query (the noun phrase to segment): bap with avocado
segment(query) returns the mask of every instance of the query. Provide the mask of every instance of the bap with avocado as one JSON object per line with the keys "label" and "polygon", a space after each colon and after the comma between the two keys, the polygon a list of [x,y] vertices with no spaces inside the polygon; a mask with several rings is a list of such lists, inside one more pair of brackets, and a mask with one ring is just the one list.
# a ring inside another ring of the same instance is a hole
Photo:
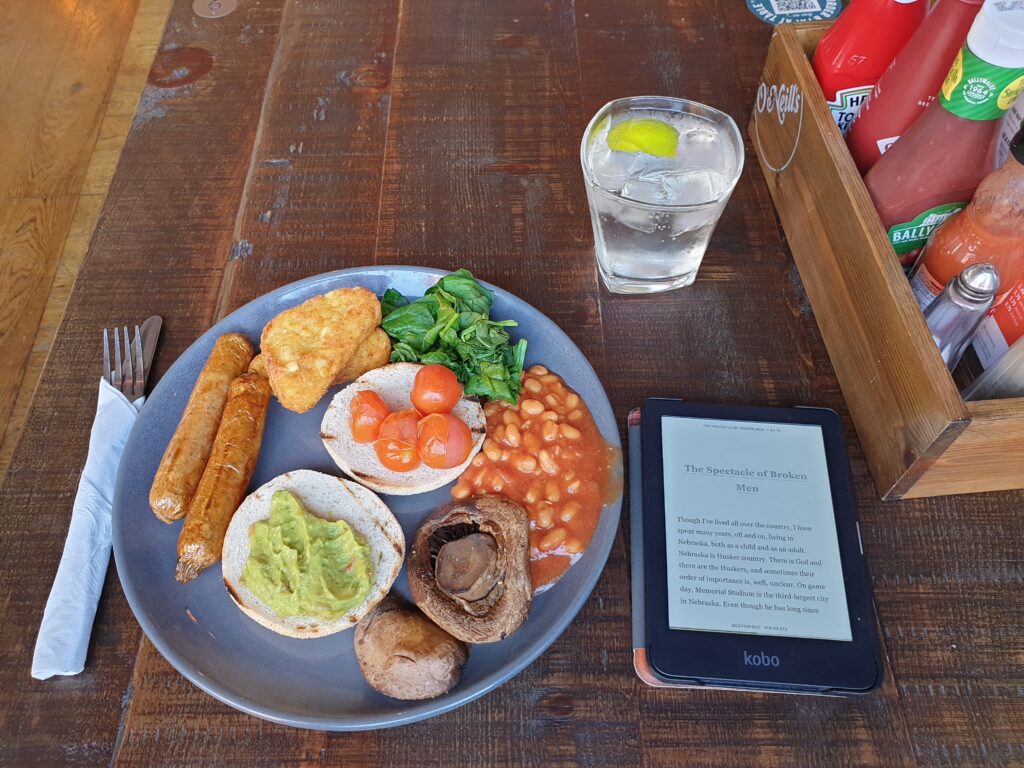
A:
{"label": "bap with avocado", "polygon": [[277,477],[250,494],[233,517],[224,540],[223,575],[228,592],[242,611],[259,623],[275,632],[297,638],[321,637],[351,628],[387,594],[401,568],[406,546],[400,525],[385,504],[372,492],[356,483],[310,470],[296,470]]}

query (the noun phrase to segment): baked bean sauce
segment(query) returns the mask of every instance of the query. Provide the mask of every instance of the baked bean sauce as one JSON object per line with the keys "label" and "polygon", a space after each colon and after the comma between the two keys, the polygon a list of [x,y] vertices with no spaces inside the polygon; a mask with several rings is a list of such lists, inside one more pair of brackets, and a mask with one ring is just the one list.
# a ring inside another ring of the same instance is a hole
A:
{"label": "baked bean sauce", "polygon": [[537,364],[524,372],[518,406],[500,400],[486,403],[487,435],[483,447],[452,489],[454,499],[491,494],[500,495],[521,503],[529,512],[532,578],[535,591],[542,591],[560,578],[582,555],[591,540],[604,505],[621,492],[621,458],[619,450],[604,441],[584,401],[565,384],[560,376]]}

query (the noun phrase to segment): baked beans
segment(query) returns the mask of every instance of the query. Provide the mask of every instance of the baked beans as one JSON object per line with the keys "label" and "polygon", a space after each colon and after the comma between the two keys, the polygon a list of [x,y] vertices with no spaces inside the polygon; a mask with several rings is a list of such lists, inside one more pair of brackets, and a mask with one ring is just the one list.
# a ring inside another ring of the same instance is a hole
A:
{"label": "baked beans", "polygon": [[535,590],[551,585],[582,555],[594,532],[603,507],[613,489],[612,468],[617,459],[616,451],[605,442],[580,396],[566,386],[561,377],[542,366],[534,366],[523,373],[521,398],[517,407],[502,401],[489,401],[485,407],[488,434],[481,453],[477,455],[451,491],[454,498],[464,499],[474,495],[499,494],[523,504],[530,516],[531,571]]}

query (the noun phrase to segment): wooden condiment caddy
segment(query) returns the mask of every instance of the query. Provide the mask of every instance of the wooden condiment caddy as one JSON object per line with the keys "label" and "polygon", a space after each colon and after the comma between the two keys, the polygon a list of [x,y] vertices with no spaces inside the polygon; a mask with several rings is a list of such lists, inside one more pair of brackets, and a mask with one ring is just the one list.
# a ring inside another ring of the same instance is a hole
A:
{"label": "wooden condiment caddy", "polygon": [[772,39],[749,126],[750,135],[880,495],[885,500],[1024,488],[1024,398],[965,402],[940,357],[864,185],[818,87],[809,59],[828,24],[778,25]]}

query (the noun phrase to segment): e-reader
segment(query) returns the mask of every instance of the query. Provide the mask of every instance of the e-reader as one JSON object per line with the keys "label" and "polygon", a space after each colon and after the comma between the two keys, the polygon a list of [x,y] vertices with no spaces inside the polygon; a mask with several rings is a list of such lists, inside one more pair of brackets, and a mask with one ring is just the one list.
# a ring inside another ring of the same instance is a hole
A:
{"label": "e-reader", "polygon": [[882,669],[871,592],[859,534],[848,454],[841,420],[834,411],[817,407],[774,408],[702,404],[652,398],[629,417],[634,633],[634,665],[642,680],[657,686],[703,686],[842,695],[867,692],[879,685]]}

